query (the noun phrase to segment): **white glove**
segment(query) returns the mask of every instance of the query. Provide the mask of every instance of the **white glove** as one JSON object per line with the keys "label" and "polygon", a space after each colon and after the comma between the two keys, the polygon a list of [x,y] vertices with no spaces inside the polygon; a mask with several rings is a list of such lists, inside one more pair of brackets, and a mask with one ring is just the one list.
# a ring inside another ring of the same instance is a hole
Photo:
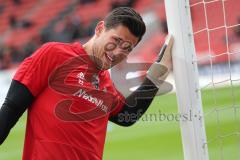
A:
{"label": "white glove", "polygon": [[165,40],[165,42],[158,56],[158,58],[156,62],[152,64],[147,72],[147,78],[153,82],[157,87],[160,87],[164,81],[167,77],[169,73],[172,68],[172,58],[171,51],[173,44],[173,37],[170,35],[168,35]]}

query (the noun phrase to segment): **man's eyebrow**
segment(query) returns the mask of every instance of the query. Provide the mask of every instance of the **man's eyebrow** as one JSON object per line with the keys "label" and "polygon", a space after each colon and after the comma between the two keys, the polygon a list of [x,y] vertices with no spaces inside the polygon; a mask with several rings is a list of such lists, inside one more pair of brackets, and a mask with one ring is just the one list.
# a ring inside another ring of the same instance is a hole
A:
{"label": "man's eyebrow", "polygon": [[121,41],[125,41],[121,38],[116,36],[112,37],[116,40],[116,39]]}
{"label": "man's eyebrow", "polygon": [[128,40],[125,40],[119,36],[114,34],[114,37],[122,41],[129,42],[132,44],[134,44],[130,41]]}
{"label": "man's eyebrow", "polygon": [[121,36],[115,35],[114,34],[114,38],[116,38],[122,41],[124,41],[123,38],[119,37]]}

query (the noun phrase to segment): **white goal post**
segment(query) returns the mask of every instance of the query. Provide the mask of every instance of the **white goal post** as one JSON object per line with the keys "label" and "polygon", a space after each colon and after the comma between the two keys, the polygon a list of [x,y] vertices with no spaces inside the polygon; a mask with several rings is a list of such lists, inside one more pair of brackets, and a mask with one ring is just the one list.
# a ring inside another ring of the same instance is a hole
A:
{"label": "white goal post", "polygon": [[176,88],[176,92],[179,111],[181,115],[188,114],[192,114],[193,118],[187,121],[180,121],[181,132],[183,147],[184,156],[184,160],[208,160],[208,151],[206,135],[202,105],[201,95],[199,86],[198,71],[194,42],[192,27],[191,16],[190,9],[189,0],[165,0],[166,15],[167,19],[169,33],[173,35],[174,39],[173,53],[173,70]]}

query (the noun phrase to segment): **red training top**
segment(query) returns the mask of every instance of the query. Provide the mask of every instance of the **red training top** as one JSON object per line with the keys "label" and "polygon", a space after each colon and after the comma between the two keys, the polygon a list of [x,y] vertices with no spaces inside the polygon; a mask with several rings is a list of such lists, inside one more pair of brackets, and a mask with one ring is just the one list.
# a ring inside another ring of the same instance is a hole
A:
{"label": "red training top", "polygon": [[108,71],[102,71],[97,69],[83,48],[79,43],[70,44],[62,43],[52,42],[44,45],[40,48],[30,57],[23,61],[13,79],[19,81],[27,87],[35,97],[33,104],[28,109],[28,116],[23,156],[23,160],[43,160],[47,159],[56,160],[98,160],[102,159],[104,145],[107,125],[109,117],[119,112],[124,104],[124,97],[117,91],[112,82]]}

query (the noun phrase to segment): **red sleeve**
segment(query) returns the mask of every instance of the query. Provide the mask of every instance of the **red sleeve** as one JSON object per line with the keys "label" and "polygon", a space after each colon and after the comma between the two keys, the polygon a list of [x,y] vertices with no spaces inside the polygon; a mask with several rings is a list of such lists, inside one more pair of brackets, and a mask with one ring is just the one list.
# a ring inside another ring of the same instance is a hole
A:
{"label": "red sleeve", "polygon": [[48,82],[48,77],[51,72],[56,67],[58,55],[56,57],[57,51],[54,49],[55,43],[46,43],[40,48],[34,52],[32,56],[27,58],[22,62],[13,78],[13,79],[18,81],[26,86],[31,92],[34,96],[36,96],[47,86]]}
{"label": "red sleeve", "polygon": [[125,103],[125,98],[116,88],[117,94],[116,98],[117,96],[117,102],[118,100],[117,105],[111,113],[110,116],[114,116],[115,115],[122,110],[123,107]]}

